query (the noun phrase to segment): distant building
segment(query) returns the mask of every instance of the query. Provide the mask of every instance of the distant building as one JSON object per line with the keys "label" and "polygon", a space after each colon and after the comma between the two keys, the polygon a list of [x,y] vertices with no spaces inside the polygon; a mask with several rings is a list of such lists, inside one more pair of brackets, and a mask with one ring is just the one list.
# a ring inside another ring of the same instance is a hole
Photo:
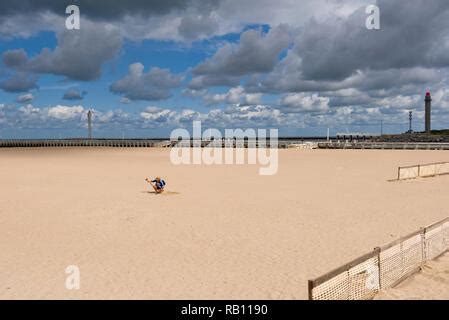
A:
{"label": "distant building", "polygon": [[380,134],[371,133],[351,132],[348,132],[344,133],[337,133],[336,136],[337,140],[363,140],[375,138],[380,136]]}

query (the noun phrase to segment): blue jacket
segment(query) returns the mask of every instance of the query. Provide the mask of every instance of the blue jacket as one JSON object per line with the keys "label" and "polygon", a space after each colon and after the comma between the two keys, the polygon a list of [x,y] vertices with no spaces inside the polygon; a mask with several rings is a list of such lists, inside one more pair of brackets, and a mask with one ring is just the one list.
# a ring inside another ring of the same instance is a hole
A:
{"label": "blue jacket", "polygon": [[160,181],[154,180],[151,181],[151,182],[156,184],[156,188],[159,189],[163,189],[166,184],[164,180],[161,179]]}

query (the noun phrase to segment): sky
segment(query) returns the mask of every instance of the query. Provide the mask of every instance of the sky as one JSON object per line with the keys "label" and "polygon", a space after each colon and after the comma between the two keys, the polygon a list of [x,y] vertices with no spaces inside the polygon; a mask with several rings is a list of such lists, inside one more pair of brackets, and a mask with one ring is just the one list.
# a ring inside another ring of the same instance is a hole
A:
{"label": "sky", "polygon": [[[413,110],[413,130],[424,130],[424,93],[429,90],[432,95],[432,122],[435,129],[449,128],[449,2],[445,0],[269,0],[174,0],[170,1],[136,0],[121,1],[95,0],[19,0],[13,1],[0,0],[0,138],[62,138],[86,136],[87,110],[93,110],[94,137],[167,137],[174,128],[192,128],[193,120],[201,120],[203,128],[279,129],[280,136],[326,136],[328,127],[333,135],[340,132],[380,133],[382,121],[384,133],[398,133],[408,131],[408,113]],[[66,8],[74,4],[80,9],[80,28],[71,30],[66,27]],[[380,29],[368,29],[365,22],[371,13],[365,10],[370,4],[379,7]]]}

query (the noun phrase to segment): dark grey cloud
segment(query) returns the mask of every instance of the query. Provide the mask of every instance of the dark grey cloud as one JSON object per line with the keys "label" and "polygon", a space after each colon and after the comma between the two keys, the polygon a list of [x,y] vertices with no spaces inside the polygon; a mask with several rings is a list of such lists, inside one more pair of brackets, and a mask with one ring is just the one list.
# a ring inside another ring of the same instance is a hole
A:
{"label": "dark grey cloud", "polygon": [[279,53],[289,45],[289,36],[286,26],[280,26],[270,30],[267,35],[263,35],[260,30],[249,30],[242,33],[238,45],[227,44],[218,50],[213,57],[198,65],[192,72],[196,75],[215,75],[240,76],[255,73],[270,72],[278,60]]}
{"label": "dark grey cloud", "polygon": [[163,1],[157,0],[131,0],[123,1],[97,0],[79,0],[75,1],[53,0],[41,0],[37,1],[31,0],[24,0],[16,1],[0,0],[0,16],[28,13],[47,12],[51,12],[60,15],[65,15],[65,10],[68,5],[74,4],[79,6],[82,14],[93,19],[109,20],[118,19],[127,15],[136,15],[147,16],[167,14],[174,11],[181,11],[193,7],[203,10],[209,10],[217,6],[218,1],[214,0],[167,0]]}
{"label": "dark grey cloud", "polygon": [[104,25],[91,25],[85,24],[81,30],[72,31],[66,30],[58,34],[58,46],[53,50],[45,48],[35,57],[29,58],[23,49],[7,51],[3,53],[3,61],[6,66],[22,71],[46,74],[51,74],[64,76],[70,79],[86,81],[94,80],[100,77],[102,65],[113,58],[119,51],[122,45],[122,39],[116,29],[108,27]]}
{"label": "dark grey cloud", "polygon": [[[330,109],[352,106],[362,110],[385,98],[390,101],[397,96],[413,96],[427,89],[437,89],[443,86],[449,72],[449,39],[447,35],[449,28],[449,2],[438,0],[431,3],[421,0],[411,0],[406,3],[398,0],[379,0],[381,24],[381,30],[368,30],[365,26],[365,6],[361,7],[346,19],[337,19],[331,18],[318,22],[313,19],[302,28],[295,29],[293,46],[282,60],[277,63],[271,73],[250,76],[245,83],[246,92],[278,93],[319,93],[330,99],[329,103]],[[397,100],[391,104],[403,107]],[[384,112],[398,112],[389,109]]]}
{"label": "dark grey cloud", "polygon": [[[37,34],[41,31],[48,31],[61,32],[65,27],[65,20],[68,16],[65,11],[68,5],[74,4],[79,6],[81,17],[81,29],[88,24],[105,24],[116,27],[121,35],[128,39],[139,41],[144,39],[173,40],[185,40],[189,42],[220,33],[222,24],[219,16],[216,12],[220,4],[220,0],[174,0],[170,1],[150,0],[113,1],[107,0],[91,0],[69,1],[60,0],[48,1],[37,1],[25,0],[11,3],[7,1],[0,0],[0,38],[29,37]],[[227,27],[234,30],[236,27]]]}
{"label": "dark grey cloud", "polygon": [[64,31],[58,38],[58,46],[53,50],[45,49],[36,57],[29,61],[28,69],[38,73],[48,73],[65,76],[71,79],[88,81],[89,80],[94,80],[100,77],[102,65],[116,55],[122,46],[122,40],[116,30],[96,26],[91,28],[83,28],[77,32]]}
{"label": "dark grey cloud", "polygon": [[25,92],[38,87],[37,82],[37,76],[31,74],[31,75],[25,72],[17,72],[10,77],[5,80],[0,81],[0,88],[4,90],[4,91],[17,93],[20,92]]}
{"label": "dark grey cloud", "polygon": [[200,84],[206,86],[235,84],[235,78],[256,73],[263,73],[270,72],[274,67],[281,52],[288,47],[290,40],[287,26],[282,25],[273,28],[265,35],[259,30],[249,30],[242,33],[239,44],[235,45],[227,43],[222,47],[211,57],[193,69],[193,73],[198,79],[193,79],[191,87],[196,89],[200,87]]}
{"label": "dark grey cloud", "polygon": [[80,92],[74,89],[69,89],[68,91],[64,93],[63,98],[65,100],[81,100],[83,99],[86,92]]}
{"label": "dark grey cloud", "polygon": [[14,50],[6,51],[3,55],[3,62],[5,66],[13,68],[18,68],[22,67],[27,63],[28,59],[27,52],[23,49],[16,49],[18,50]]}
{"label": "dark grey cloud", "polygon": [[155,100],[161,100],[169,98],[171,95],[171,91],[179,86],[181,82],[181,76],[174,75],[168,70],[155,67],[145,73],[144,70],[144,65],[140,63],[134,63],[129,66],[128,74],[123,78],[113,83],[110,87],[110,89],[113,93],[120,94],[131,100],[146,100],[150,101]]}
{"label": "dark grey cloud", "polygon": [[188,85],[189,89],[196,90],[200,90],[208,87],[221,86],[230,86],[228,87],[237,86],[241,80],[241,76],[236,76],[214,75],[199,75],[201,76],[196,76],[192,79]]}
{"label": "dark grey cloud", "polygon": [[293,92],[314,92],[333,91],[353,88],[364,91],[383,90],[406,90],[410,92],[420,86],[428,86],[432,84],[438,84],[444,77],[445,73],[441,72],[444,68],[427,68],[423,67],[395,68],[392,67],[384,70],[373,69],[367,68],[355,70],[346,77],[342,79],[308,79],[304,74],[303,66],[304,62],[295,49],[291,49],[283,60],[279,62],[271,73],[264,75],[250,78],[246,83],[246,91],[251,92],[280,93]]}
{"label": "dark grey cloud", "polygon": [[188,40],[193,40],[197,39],[201,37],[206,37],[211,35],[215,33],[219,28],[219,24],[217,20],[213,17],[209,15],[186,15],[181,19],[181,23],[178,27],[178,33],[184,38]]}
{"label": "dark grey cloud", "polygon": [[360,105],[358,106],[364,105],[368,106],[375,102],[376,99],[370,94],[354,89],[344,89],[339,91],[333,92],[326,92],[322,94],[330,98],[329,106],[334,108],[355,105]]}
{"label": "dark grey cloud", "polygon": [[365,26],[366,15],[364,6],[344,20],[330,20],[324,23],[318,23],[312,20],[303,30],[296,40],[295,50],[302,60],[302,69],[304,78],[308,80],[342,80],[352,75],[358,70],[380,70],[397,69],[418,67],[437,68],[449,65],[447,29],[449,31],[449,2],[445,0],[435,0],[430,3],[424,0],[413,0],[405,2],[398,0],[378,0],[376,4],[380,7],[381,30],[368,30]]}
{"label": "dark grey cloud", "polygon": [[69,1],[59,0],[42,0],[38,1],[28,0],[22,0],[14,2],[0,0],[0,19],[0,33],[0,37],[27,37],[43,30],[57,31],[64,27],[65,7],[70,4],[76,4],[80,6],[82,21],[82,26],[86,20],[103,23],[110,23],[119,27],[123,35],[131,40],[155,39],[186,40],[190,41],[209,36],[223,35],[232,32],[240,32],[244,26],[263,24],[274,26],[284,23],[295,27],[302,24],[312,16],[325,17],[331,13],[335,13],[339,16],[345,16],[357,5],[366,0],[303,0],[299,3],[289,0],[280,0],[276,1],[264,0],[169,0],[165,1],[157,0],[132,0],[128,1],[90,0]]}

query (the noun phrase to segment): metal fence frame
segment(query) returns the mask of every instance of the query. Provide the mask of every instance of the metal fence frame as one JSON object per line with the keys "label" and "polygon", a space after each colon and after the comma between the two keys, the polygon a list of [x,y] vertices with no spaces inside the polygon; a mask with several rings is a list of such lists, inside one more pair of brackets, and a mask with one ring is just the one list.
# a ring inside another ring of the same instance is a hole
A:
{"label": "metal fence frame", "polygon": [[423,265],[428,261],[435,259],[449,251],[449,217],[438,222],[409,234],[381,247],[377,247],[372,251],[315,279],[308,281],[308,294],[309,300],[368,300],[373,298],[380,290],[394,287],[413,274],[420,271]]}

